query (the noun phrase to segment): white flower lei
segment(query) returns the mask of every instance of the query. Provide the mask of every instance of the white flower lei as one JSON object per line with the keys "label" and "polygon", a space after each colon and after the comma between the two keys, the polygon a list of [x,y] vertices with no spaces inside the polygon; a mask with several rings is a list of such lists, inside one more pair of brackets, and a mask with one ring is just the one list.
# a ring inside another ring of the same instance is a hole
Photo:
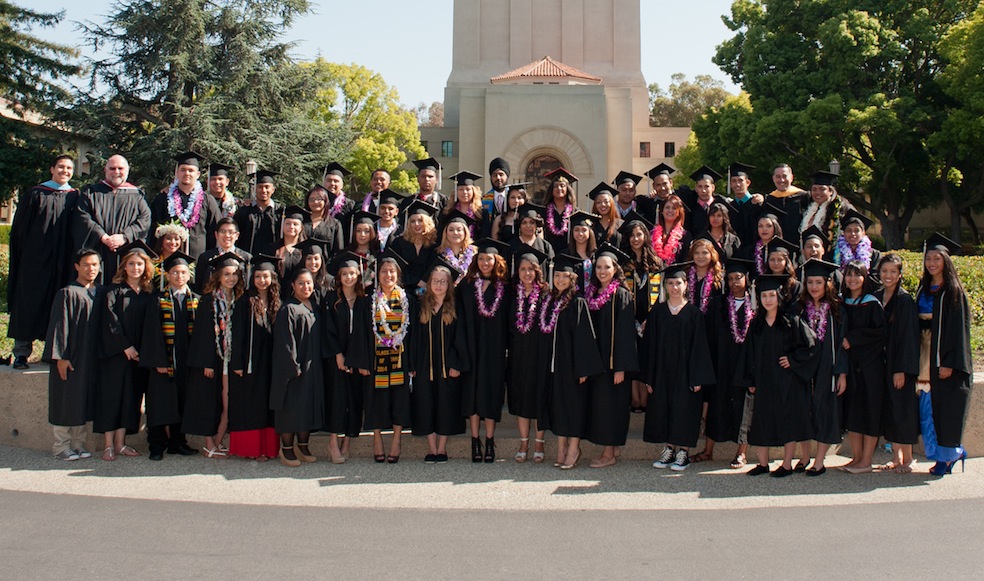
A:
{"label": "white flower lei", "polygon": [[[393,312],[389,305],[389,298],[385,296],[381,288],[377,288],[374,294],[373,307],[373,331],[377,344],[389,348],[397,347],[402,345],[408,331],[410,320],[409,314],[410,310],[409,302],[405,290],[398,286],[393,289],[398,292],[401,310],[401,321],[400,326],[396,332],[391,332],[385,320],[385,313]],[[382,337],[379,332],[381,326],[384,330],[386,337]]]}

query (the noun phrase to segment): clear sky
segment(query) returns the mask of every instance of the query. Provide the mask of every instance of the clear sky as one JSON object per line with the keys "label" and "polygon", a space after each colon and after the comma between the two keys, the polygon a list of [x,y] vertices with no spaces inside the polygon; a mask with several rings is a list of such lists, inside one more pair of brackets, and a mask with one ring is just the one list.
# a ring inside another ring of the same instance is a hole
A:
{"label": "clear sky", "polygon": [[[411,3],[406,0],[314,0],[314,14],[299,20],[285,38],[296,42],[295,56],[304,61],[320,55],[333,62],[358,63],[382,74],[386,82],[397,89],[404,104],[409,106],[443,100],[443,90],[451,68],[452,0],[426,0]],[[711,61],[716,46],[731,35],[720,16],[730,12],[731,0],[640,0],[643,45],[642,66],[647,82],[668,87],[672,73],[683,72],[688,78],[704,73],[722,81],[731,93],[738,90]],[[12,0],[17,4],[44,12],[65,11],[65,19],[52,34],[62,43],[77,46],[86,54],[89,48],[81,46],[81,35],[75,30],[77,21],[100,21],[111,11],[112,0]]]}

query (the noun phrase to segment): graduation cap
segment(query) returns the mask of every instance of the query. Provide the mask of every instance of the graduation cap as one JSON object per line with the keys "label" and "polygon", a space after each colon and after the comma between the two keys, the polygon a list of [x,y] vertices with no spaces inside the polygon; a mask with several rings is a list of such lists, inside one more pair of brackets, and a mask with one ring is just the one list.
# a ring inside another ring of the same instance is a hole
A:
{"label": "graduation cap", "polygon": [[760,217],[768,217],[770,216],[777,221],[788,213],[768,202],[762,205],[762,212]]}
{"label": "graduation cap", "polygon": [[311,212],[297,205],[291,205],[284,210],[283,219],[294,219],[303,222],[310,218]]}
{"label": "graduation cap", "polygon": [[805,246],[806,240],[817,238],[826,251],[829,248],[830,242],[824,232],[814,225],[812,225],[802,232],[800,236],[801,246]]}
{"label": "graduation cap", "polygon": [[542,266],[546,262],[549,257],[549,255],[526,244],[522,244],[515,249],[513,253],[513,264],[518,265],[521,260],[525,260],[539,264]]}
{"label": "graduation cap", "polygon": [[178,165],[189,165],[198,168],[205,159],[203,155],[193,151],[188,151],[172,156]]}
{"label": "graduation cap", "polygon": [[274,178],[279,175],[279,172],[275,172],[270,170],[259,170],[253,174],[248,175],[251,179],[255,177],[256,184],[275,184]]}
{"label": "graduation cap", "polygon": [[399,207],[403,202],[405,196],[390,189],[386,188],[378,194],[378,201],[379,205],[387,204]]}
{"label": "graduation cap", "polygon": [[321,255],[323,259],[327,254],[326,250],[330,246],[330,242],[325,240],[314,238],[309,238],[299,243],[296,247],[301,250],[302,256],[317,255]]}
{"label": "graduation cap", "polygon": [[386,250],[377,257],[376,266],[377,273],[384,261],[393,261],[398,267],[402,271],[408,266],[408,262],[398,251],[394,250],[391,246],[387,246]]}
{"label": "graduation cap", "polygon": [[813,259],[809,259],[803,266],[803,275],[804,279],[811,276],[818,276],[827,278],[832,274],[839,269],[839,265],[821,260]]}
{"label": "graduation cap", "polygon": [[860,224],[862,226],[862,230],[865,231],[873,224],[873,220],[861,214],[854,209],[850,209],[845,214],[840,221],[842,229],[846,229],[849,224],[856,223]]}
{"label": "graduation cap", "polygon": [[163,260],[163,267],[165,272],[170,271],[171,268],[177,265],[189,266],[195,263],[195,259],[186,253],[180,251],[176,251]]}
{"label": "graduation cap", "polygon": [[259,254],[252,257],[250,264],[254,267],[254,271],[268,271],[275,272],[277,271],[277,267],[281,259],[277,257],[261,254]]}
{"label": "graduation cap", "polygon": [[517,182],[515,183],[508,184],[507,189],[511,191],[511,190],[524,189],[528,186],[532,184],[532,182]]}
{"label": "graduation cap", "polygon": [[630,210],[623,218],[623,223],[618,230],[626,240],[630,237],[632,228],[637,224],[641,224],[649,234],[654,229],[654,225],[650,221],[634,210]]}
{"label": "graduation cap", "polygon": [[728,168],[728,172],[731,177],[737,176],[748,177],[750,172],[755,169],[755,166],[744,164],[740,162],[733,162]]}
{"label": "graduation cap", "polygon": [[924,243],[924,253],[929,250],[935,250],[949,255],[957,253],[961,250],[961,245],[943,235],[938,232],[934,232]]}
{"label": "graduation cap", "polygon": [[811,175],[812,185],[833,186],[836,182],[839,176],[840,175],[827,171],[817,171]]}
{"label": "graduation cap", "polygon": [[333,277],[337,277],[341,268],[349,267],[357,269],[361,273],[363,269],[363,258],[353,252],[345,250],[335,255],[326,267],[326,272]]}
{"label": "graduation cap", "polygon": [[575,226],[591,226],[594,221],[600,220],[600,216],[578,210],[569,217],[569,225],[571,232]]}
{"label": "graduation cap", "polygon": [[617,191],[609,185],[603,182],[601,182],[596,186],[588,193],[588,197],[594,201],[597,197],[597,196],[603,193],[608,194],[614,198],[618,195]]}
{"label": "graduation cap", "polygon": [[448,213],[448,218],[444,228],[453,223],[461,223],[467,227],[471,227],[478,223],[476,219],[456,209],[455,209]]}
{"label": "graduation cap", "polygon": [[562,179],[566,179],[569,183],[573,184],[577,182],[578,178],[563,167],[560,167],[545,174],[545,177],[549,179],[559,181]]}
{"label": "graduation cap", "polygon": [[334,161],[327,164],[324,169],[324,175],[335,175],[341,178],[344,178],[352,173],[352,172],[343,166],[339,163]]}
{"label": "graduation cap", "polygon": [[651,179],[655,179],[656,175],[665,175],[669,176],[676,172],[675,168],[664,163],[660,163],[660,164],[652,168],[644,174]]}
{"label": "graduation cap", "polygon": [[433,205],[420,199],[414,199],[406,208],[405,212],[409,215],[418,214],[424,214],[433,217],[435,213],[439,211],[439,209]]}
{"label": "graduation cap", "polygon": [[789,242],[783,238],[776,236],[768,243],[767,247],[768,253],[784,250],[791,256],[799,252],[799,246]]}
{"label": "graduation cap", "polygon": [[483,238],[475,243],[477,248],[477,254],[483,254],[498,255],[506,258],[509,254],[510,246],[503,242],[490,238]]}
{"label": "graduation cap", "polygon": [[634,185],[638,184],[642,181],[643,177],[624,171],[620,171],[616,176],[612,182],[616,187],[621,186],[622,184],[631,182]]}
{"label": "graduation cap", "polygon": [[705,230],[695,238],[691,243],[691,249],[695,243],[700,240],[705,240],[709,242],[718,255],[719,260],[725,256],[725,253],[723,249],[719,244],[712,236],[709,232]]}
{"label": "graduation cap", "polygon": [[521,221],[522,219],[527,218],[533,219],[539,223],[543,223],[546,207],[530,203],[525,203],[517,209],[517,219]]}
{"label": "graduation cap", "polygon": [[662,276],[662,280],[673,278],[686,278],[689,270],[695,263],[692,261],[686,261],[684,262],[672,264],[665,268],[661,272]]}
{"label": "graduation cap", "polygon": [[709,205],[708,214],[716,210],[717,207],[720,207],[722,211],[728,214],[737,213],[738,211],[733,202],[727,198],[715,197],[713,202]]}
{"label": "graduation cap", "polygon": [[470,186],[475,184],[475,181],[483,179],[481,175],[465,170],[464,171],[460,171],[453,175],[448,177],[447,179],[454,181],[457,186]]}
{"label": "graduation cap", "polygon": [[352,231],[354,232],[355,226],[361,224],[368,224],[374,227],[379,218],[378,214],[366,211],[360,210],[351,214],[350,223]]}
{"label": "graduation cap", "polygon": [[756,277],[754,282],[755,282],[756,293],[760,294],[763,292],[781,289],[788,280],[790,275],[784,274],[764,274]]}
{"label": "graduation cap", "polygon": [[506,160],[500,157],[495,157],[490,163],[488,172],[490,176],[493,173],[497,170],[502,170],[508,177],[511,173],[510,164]]}
{"label": "graduation cap", "polygon": [[433,272],[438,269],[446,269],[450,274],[450,282],[451,286],[454,286],[456,280],[464,274],[439,254],[435,254],[434,257],[428,266],[423,279],[428,280]]}
{"label": "graduation cap", "polygon": [[714,170],[707,166],[703,165],[689,176],[696,182],[706,179],[711,181],[712,183],[722,179],[723,176]]}
{"label": "graduation cap", "polygon": [[118,248],[117,253],[118,256],[123,257],[131,253],[138,253],[143,254],[155,260],[158,256],[143,240],[139,239]]}
{"label": "graduation cap", "polygon": [[732,258],[727,260],[725,264],[726,274],[735,273],[741,273],[747,275],[756,271],[756,263],[752,260],[737,258]]}
{"label": "graduation cap", "polygon": [[631,257],[626,253],[607,242],[605,242],[596,249],[595,255],[593,260],[596,262],[601,256],[607,256],[613,259],[619,264],[626,264],[631,261]]}
{"label": "graduation cap", "polygon": [[224,176],[228,177],[230,171],[234,168],[231,166],[215,162],[209,164],[208,169],[209,177]]}
{"label": "graduation cap", "polygon": [[583,266],[583,259],[567,254],[561,254],[553,259],[552,263],[553,267],[553,272],[562,272],[577,273],[579,269]]}
{"label": "graduation cap", "polygon": [[437,172],[441,170],[442,168],[441,164],[433,157],[431,157],[424,159],[411,162],[417,167],[418,173],[428,169]]}
{"label": "graduation cap", "polygon": [[207,264],[212,268],[217,270],[223,268],[231,266],[239,267],[246,262],[244,258],[234,252],[227,252],[214,257]]}

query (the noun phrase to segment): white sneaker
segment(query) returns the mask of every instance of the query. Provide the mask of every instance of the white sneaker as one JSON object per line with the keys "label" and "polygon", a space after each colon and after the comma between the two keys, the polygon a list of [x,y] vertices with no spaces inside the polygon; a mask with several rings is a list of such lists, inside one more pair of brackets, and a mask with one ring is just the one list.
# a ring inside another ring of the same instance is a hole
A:
{"label": "white sneaker", "polygon": [[75,451],[67,449],[59,453],[54,456],[56,458],[62,460],[68,461],[72,461],[79,460],[79,455],[75,453]]}
{"label": "white sneaker", "polygon": [[681,471],[685,470],[690,463],[689,455],[687,450],[681,449],[677,451],[675,460],[670,467],[671,470],[676,471]]}
{"label": "white sneaker", "polygon": [[92,457],[92,453],[91,452],[84,448],[80,448],[80,449],[75,450],[75,452],[79,457],[81,459],[87,459]]}
{"label": "white sneaker", "polygon": [[673,451],[671,447],[668,446],[664,448],[659,457],[652,465],[655,468],[662,469],[668,467],[672,462],[673,464],[674,456]]}

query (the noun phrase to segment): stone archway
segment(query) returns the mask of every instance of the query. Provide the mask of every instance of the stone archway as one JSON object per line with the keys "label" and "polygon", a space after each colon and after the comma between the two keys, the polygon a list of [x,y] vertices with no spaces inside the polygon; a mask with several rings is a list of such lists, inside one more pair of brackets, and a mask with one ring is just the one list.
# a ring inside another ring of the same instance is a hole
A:
{"label": "stone archway", "polygon": [[561,166],[575,175],[593,175],[592,164],[585,147],[574,135],[559,127],[542,126],[530,129],[516,136],[508,145],[503,153],[503,157],[522,172],[522,180],[535,182],[527,188],[534,200],[540,200],[549,183],[541,176],[551,170]]}

